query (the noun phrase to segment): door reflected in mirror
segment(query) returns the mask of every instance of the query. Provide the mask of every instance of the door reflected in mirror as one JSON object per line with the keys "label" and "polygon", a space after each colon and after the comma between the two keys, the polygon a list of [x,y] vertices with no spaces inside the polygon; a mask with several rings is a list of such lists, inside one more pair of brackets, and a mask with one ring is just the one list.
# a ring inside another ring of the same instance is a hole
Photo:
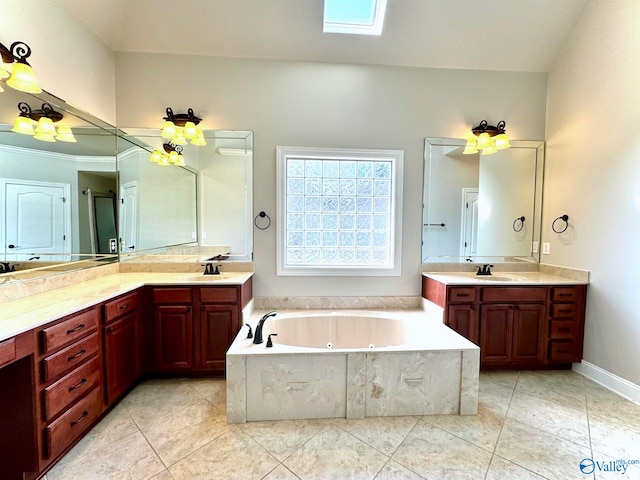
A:
{"label": "door reflected in mirror", "polygon": [[159,129],[141,129],[127,128],[118,141],[118,168],[120,177],[119,236],[121,260],[138,261],[162,261],[161,255],[172,255],[213,252],[225,256],[227,260],[252,261],[252,168],[253,158],[252,131],[204,131],[206,146],[184,145],[181,152],[186,166],[159,164],[151,160],[154,151],[164,152],[166,140],[161,137]]}
{"label": "door reflected in mirror", "polygon": [[512,141],[509,149],[501,150],[491,155],[463,154],[465,141],[461,139],[427,138],[425,144],[425,161],[422,262],[463,262],[467,260],[500,262],[517,261],[539,261],[538,249],[540,234],[544,148],[543,141]]}

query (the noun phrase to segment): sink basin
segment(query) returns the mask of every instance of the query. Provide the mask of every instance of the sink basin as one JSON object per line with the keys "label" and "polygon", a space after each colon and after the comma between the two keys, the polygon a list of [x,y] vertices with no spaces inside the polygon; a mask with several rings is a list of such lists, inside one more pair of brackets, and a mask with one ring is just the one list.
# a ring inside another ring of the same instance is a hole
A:
{"label": "sink basin", "polygon": [[236,278],[236,275],[222,273],[218,275],[206,275],[202,274],[189,276],[183,278],[184,281],[192,282],[214,282],[227,281]]}
{"label": "sink basin", "polygon": [[487,281],[504,282],[517,282],[525,280],[525,277],[514,275],[492,275],[485,276],[475,276],[479,280]]}

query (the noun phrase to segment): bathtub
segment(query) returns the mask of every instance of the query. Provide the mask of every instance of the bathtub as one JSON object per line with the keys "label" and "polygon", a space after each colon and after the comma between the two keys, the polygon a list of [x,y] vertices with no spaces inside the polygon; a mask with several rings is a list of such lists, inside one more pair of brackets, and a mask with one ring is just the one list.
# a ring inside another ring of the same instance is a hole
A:
{"label": "bathtub", "polygon": [[[351,419],[379,416],[456,414],[469,415],[477,414],[479,364],[479,347],[442,324],[442,318],[423,311],[297,311],[282,311],[265,322],[263,332],[264,344],[257,345],[247,338],[248,326],[242,328],[227,353],[227,423],[265,420],[331,418],[339,417]],[[265,312],[253,312],[250,322],[253,329]],[[269,334],[278,334],[272,337],[273,347],[265,347]]]}

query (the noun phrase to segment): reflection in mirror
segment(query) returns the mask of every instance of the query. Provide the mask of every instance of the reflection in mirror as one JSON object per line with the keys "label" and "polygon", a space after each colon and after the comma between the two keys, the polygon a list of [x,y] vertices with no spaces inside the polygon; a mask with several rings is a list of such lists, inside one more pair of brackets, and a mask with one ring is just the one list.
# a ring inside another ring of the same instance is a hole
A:
{"label": "reflection in mirror", "polygon": [[227,260],[250,261],[252,257],[252,131],[204,131],[206,146],[183,145],[182,153],[186,166],[163,166],[151,161],[151,155],[155,150],[163,152],[165,140],[160,135],[160,130],[128,128],[118,141],[118,158],[121,206],[119,218],[122,261],[168,261],[168,255],[192,256],[197,261],[218,256]]}
{"label": "reflection in mirror", "polygon": [[539,261],[538,249],[541,224],[542,186],[544,163],[544,143],[537,141],[511,141],[511,148],[499,151],[491,155],[463,154],[465,140],[459,139],[427,138],[425,144],[425,170],[423,207],[423,239],[422,262],[463,262],[468,259],[479,262]]}
{"label": "reflection in mirror", "polygon": [[[117,249],[113,248],[116,186],[115,155],[115,137],[113,127],[85,113],[80,112],[45,92],[36,96],[6,89],[0,96],[0,196],[2,200],[0,208],[0,256],[2,264],[0,282],[4,283],[89,267],[117,260]],[[22,102],[30,106],[31,110],[41,110],[45,102],[63,117],[53,124],[58,130],[61,125],[71,127],[75,142],[37,140],[33,135],[17,133],[11,130],[20,111],[17,105]],[[100,192],[110,198],[110,202],[95,208],[91,192]],[[108,237],[98,246],[96,235],[99,226],[100,235]]]}

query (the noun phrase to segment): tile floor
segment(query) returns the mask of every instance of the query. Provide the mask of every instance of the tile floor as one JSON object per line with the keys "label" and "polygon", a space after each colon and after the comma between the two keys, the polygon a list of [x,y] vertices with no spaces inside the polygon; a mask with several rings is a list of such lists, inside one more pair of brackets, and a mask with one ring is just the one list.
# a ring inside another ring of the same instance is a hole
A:
{"label": "tile floor", "polygon": [[574,372],[523,372],[481,373],[479,412],[477,416],[440,416],[262,422],[226,425],[225,383],[222,379],[157,380],[143,383],[136,388],[48,473],[47,480],[192,480],[243,479],[286,480],[341,479],[412,480],[429,479],[640,479],[640,464],[629,466],[625,473],[600,471],[597,464],[592,474],[582,474],[579,462],[591,458],[603,466],[615,465],[615,460],[640,460],[640,407],[616,395]]}

